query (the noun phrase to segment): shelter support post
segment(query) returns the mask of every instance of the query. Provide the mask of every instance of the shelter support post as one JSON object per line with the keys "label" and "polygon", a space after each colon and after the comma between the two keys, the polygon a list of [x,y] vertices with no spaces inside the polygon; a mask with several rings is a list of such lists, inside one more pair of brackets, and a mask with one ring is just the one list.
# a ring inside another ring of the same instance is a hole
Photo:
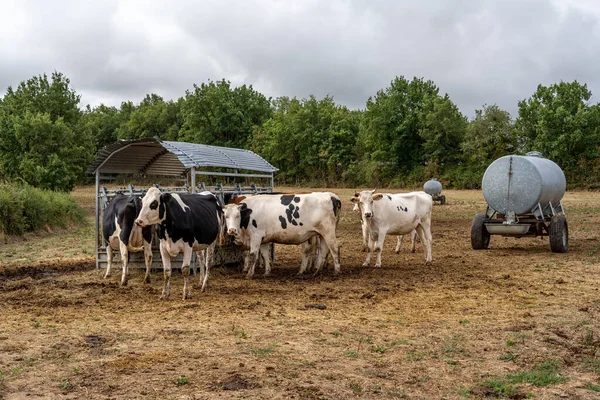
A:
{"label": "shelter support post", "polygon": [[190,172],[191,176],[191,193],[196,193],[196,171],[195,167],[192,167]]}
{"label": "shelter support post", "polygon": [[[99,238],[99,215],[100,211],[99,202],[99,198],[100,176],[100,172],[97,168],[95,176],[95,215],[95,240],[96,252],[98,252]],[[98,257],[96,257],[96,268],[99,268]]]}
{"label": "shelter support post", "polygon": [[271,186],[271,190],[274,191],[274,175],[272,172],[270,178]]}

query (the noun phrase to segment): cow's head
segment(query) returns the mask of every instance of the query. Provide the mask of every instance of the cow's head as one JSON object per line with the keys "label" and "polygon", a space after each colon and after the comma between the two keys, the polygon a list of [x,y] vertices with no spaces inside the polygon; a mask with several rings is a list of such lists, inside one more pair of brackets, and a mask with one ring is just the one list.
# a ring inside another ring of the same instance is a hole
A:
{"label": "cow's head", "polygon": [[157,187],[151,187],[142,199],[142,207],[139,215],[136,221],[136,224],[142,227],[160,223],[166,218],[166,207],[172,197],[170,193],[161,193]]}
{"label": "cow's head", "polygon": [[354,210],[357,210],[362,213],[362,217],[368,220],[373,217],[373,201],[378,201],[384,196],[381,194],[375,194],[376,189],[371,191],[367,190],[357,193],[349,200],[355,205]]}
{"label": "cow's head", "polygon": [[244,202],[239,204],[229,204],[223,207],[225,221],[228,235],[237,236],[240,234],[242,228],[247,228],[248,226],[249,217],[252,212]]}

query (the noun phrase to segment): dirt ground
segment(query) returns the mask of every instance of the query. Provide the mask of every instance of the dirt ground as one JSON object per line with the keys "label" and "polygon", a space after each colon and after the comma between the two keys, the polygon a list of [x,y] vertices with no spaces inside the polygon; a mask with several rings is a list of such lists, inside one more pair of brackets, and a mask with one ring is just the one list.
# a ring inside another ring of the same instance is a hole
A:
{"label": "dirt ground", "polygon": [[[563,200],[568,213],[570,249],[568,254],[551,254],[547,238],[492,238],[489,250],[475,251],[470,248],[470,228],[473,215],[484,210],[483,196],[478,191],[445,191],[449,204],[433,206],[433,265],[425,266],[422,245],[412,254],[406,241],[400,254],[394,254],[395,237],[386,238],[382,269],[362,267],[360,223],[348,200],[353,190],[333,190],[345,201],[337,235],[342,246],[342,276],[335,277],[330,268],[319,276],[296,277],[301,257],[299,247],[277,246],[273,275],[249,280],[235,267],[213,269],[209,290],[202,294],[195,285],[192,300],[181,301],[182,279],[179,273],[173,274],[171,300],[159,301],[163,274],[154,271],[151,285],[142,284],[143,270],[134,270],[128,287],[119,287],[119,272],[105,281],[93,261],[93,231],[90,227],[65,233],[69,240],[47,233],[0,245],[0,261],[0,398],[97,399],[311,399],[387,398],[430,399],[492,398],[587,399],[600,398],[600,193],[568,192]],[[59,248],[73,248],[68,257],[55,253],[36,254],[35,243],[54,240]],[[75,195],[90,212],[93,208],[93,188],[79,188]]]}

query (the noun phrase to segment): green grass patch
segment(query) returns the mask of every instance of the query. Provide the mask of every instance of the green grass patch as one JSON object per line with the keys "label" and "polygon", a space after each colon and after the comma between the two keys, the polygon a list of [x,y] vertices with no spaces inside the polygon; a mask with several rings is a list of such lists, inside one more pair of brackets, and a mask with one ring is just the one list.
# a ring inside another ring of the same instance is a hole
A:
{"label": "green grass patch", "polygon": [[484,382],[483,386],[489,389],[495,396],[500,397],[512,398],[516,397],[520,393],[519,388],[515,385],[511,383],[507,382],[503,379],[489,379]]}
{"label": "green grass patch", "polygon": [[46,227],[66,227],[72,224],[82,225],[85,220],[84,210],[76,202],[74,198],[68,193],[37,189],[27,185],[22,185],[2,183],[0,187],[0,232],[9,235],[15,235],[20,236],[27,232],[40,230]]}
{"label": "green grass patch", "polygon": [[599,384],[589,383],[584,386],[585,389],[596,392],[600,392],[600,386]]}
{"label": "green grass patch", "polygon": [[358,358],[358,353],[355,351],[345,351],[344,354],[346,357],[351,358]]}
{"label": "green grass patch", "polygon": [[257,357],[266,357],[276,352],[276,348],[279,347],[277,344],[271,344],[271,345],[259,348],[254,348],[250,350],[251,354]]}
{"label": "green grass patch", "polygon": [[544,387],[553,384],[566,382],[567,378],[562,376],[559,374],[560,368],[558,361],[547,361],[545,362],[534,366],[531,371],[525,371],[510,375],[507,376],[508,381],[512,383],[529,383],[538,387]]}

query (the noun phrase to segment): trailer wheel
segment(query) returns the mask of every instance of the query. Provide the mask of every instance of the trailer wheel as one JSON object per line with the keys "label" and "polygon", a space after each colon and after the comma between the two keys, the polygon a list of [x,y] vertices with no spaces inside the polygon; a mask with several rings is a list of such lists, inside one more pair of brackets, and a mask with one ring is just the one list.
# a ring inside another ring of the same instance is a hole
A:
{"label": "trailer wheel", "polygon": [[446,203],[446,199],[445,195],[442,195],[440,199],[440,203],[441,205],[445,205]]}
{"label": "trailer wheel", "polygon": [[472,248],[476,250],[487,249],[489,245],[490,241],[490,235],[486,228],[484,224],[487,218],[486,214],[477,214],[473,220],[471,230],[471,240]]}
{"label": "trailer wheel", "polygon": [[562,215],[557,215],[552,217],[550,225],[549,234],[551,251],[557,253],[564,253],[568,252],[568,225],[566,220],[566,216]]}

